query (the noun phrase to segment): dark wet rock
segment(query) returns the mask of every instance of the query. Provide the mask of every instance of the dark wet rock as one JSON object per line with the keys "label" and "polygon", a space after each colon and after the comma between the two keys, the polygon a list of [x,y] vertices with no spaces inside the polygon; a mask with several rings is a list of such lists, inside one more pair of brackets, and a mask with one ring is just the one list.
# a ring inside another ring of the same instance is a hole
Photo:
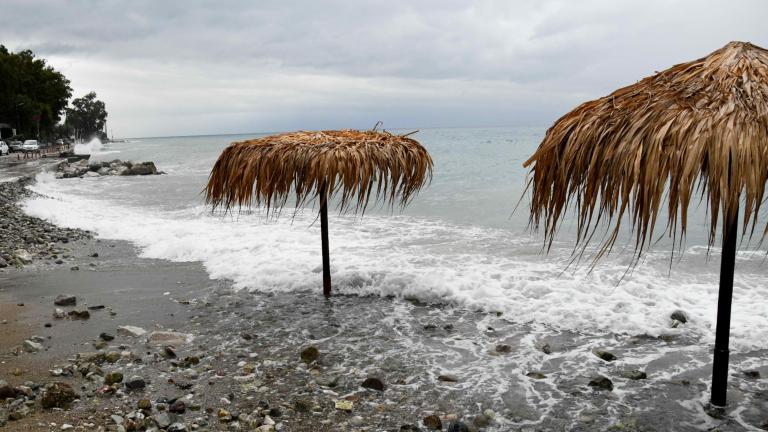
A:
{"label": "dark wet rock", "polygon": [[71,269],[69,270],[74,271],[79,271],[80,269],[78,265],[76,265],[69,268]]}
{"label": "dark wet rock", "polygon": [[69,384],[61,382],[54,382],[45,389],[41,398],[41,403],[43,408],[65,408],[78,397],[77,395]]}
{"label": "dark wet rock", "polygon": [[450,432],[470,432],[468,427],[465,423],[458,421],[454,422],[452,422],[448,427],[447,431]]}
{"label": "dark wet rock", "polygon": [[545,354],[550,354],[552,353],[552,349],[550,345],[547,343],[541,343],[537,345],[537,347],[538,349]]}
{"label": "dark wet rock", "polygon": [[77,303],[76,296],[72,295],[62,294],[57,296],[54,300],[54,305],[61,306],[76,306]]}
{"label": "dark wet rock", "polygon": [[376,377],[370,377],[365,379],[361,385],[361,387],[379,391],[385,391],[385,385],[382,380]]}
{"label": "dark wet rock", "polygon": [[597,375],[589,381],[588,385],[597,389],[602,390],[612,391],[614,387],[612,381],[606,377],[599,375]]}
{"label": "dark wet rock", "polygon": [[112,335],[108,333],[102,332],[104,333],[100,333],[99,338],[103,340],[108,342],[114,340],[115,337]]}
{"label": "dark wet rock", "polygon": [[125,383],[125,387],[130,390],[136,390],[143,389],[146,385],[146,383],[144,379],[138,376],[132,376],[132,377],[128,379]]}
{"label": "dark wet rock", "polygon": [[753,379],[760,379],[761,375],[759,371],[757,370],[744,370],[746,371],[742,371],[743,375],[748,378]]}
{"label": "dark wet rock", "polygon": [[86,309],[94,311],[105,309],[105,305],[95,305],[91,306],[87,306],[89,307]]}
{"label": "dark wet rock", "polygon": [[186,404],[181,400],[176,400],[169,406],[168,411],[172,413],[174,413],[183,414],[186,410]]}
{"label": "dark wet rock", "polygon": [[108,351],[104,356],[104,361],[105,361],[112,364],[112,363],[116,363],[121,358],[121,354],[119,352],[115,351]]}
{"label": "dark wet rock", "polygon": [[478,414],[474,419],[472,423],[476,428],[484,428],[490,425],[491,421],[493,420],[484,414]]}
{"label": "dark wet rock", "polygon": [[124,378],[122,373],[115,371],[106,374],[104,378],[105,384],[110,385],[120,383],[122,382]]}
{"label": "dark wet rock", "polygon": [[444,382],[448,382],[453,383],[458,382],[458,377],[457,377],[453,375],[446,374],[444,375],[439,375],[437,378],[438,381]]}
{"label": "dark wet rock", "polygon": [[677,321],[683,324],[687,323],[688,319],[687,315],[684,311],[680,310],[675,310],[670,316],[671,320]]}
{"label": "dark wet rock", "polygon": [[8,398],[15,398],[15,392],[11,386],[7,384],[7,382],[0,380],[0,401],[1,401]]}
{"label": "dark wet rock", "polygon": [[442,422],[438,416],[434,415],[430,415],[425,417],[424,416],[423,423],[428,429],[433,430],[441,430],[442,428]]}
{"label": "dark wet rock", "polygon": [[314,346],[310,346],[301,351],[300,356],[301,360],[306,363],[310,363],[316,361],[319,357],[320,353],[318,349]]}
{"label": "dark wet rock", "polygon": [[405,424],[400,427],[399,431],[402,432],[418,432],[422,430],[418,427],[418,426],[410,424]]}
{"label": "dark wet rock", "polygon": [[495,351],[499,353],[506,354],[511,352],[512,348],[510,345],[504,344],[499,344],[495,346]]}
{"label": "dark wet rock", "polygon": [[617,358],[613,353],[606,351],[599,350],[594,352],[594,354],[602,360],[610,362],[616,360]]}
{"label": "dark wet rock", "polygon": [[152,408],[152,404],[150,400],[148,399],[140,399],[137,403],[137,407],[138,409],[147,410],[151,410]]}
{"label": "dark wet rock", "polygon": [[647,374],[643,371],[638,370],[634,369],[636,370],[626,370],[621,372],[620,375],[624,378],[632,380],[640,380],[647,379]]}
{"label": "dark wet rock", "polygon": [[282,415],[282,411],[278,407],[274,407],[269,409],[269,416],[275,418],[279,417]]}
{"label": "dark wet rock", "polygon": [[527,373],[526,372],[526,376],[533,379],[544,379],[547,377],[543,373],[535,371],[531,371]]}

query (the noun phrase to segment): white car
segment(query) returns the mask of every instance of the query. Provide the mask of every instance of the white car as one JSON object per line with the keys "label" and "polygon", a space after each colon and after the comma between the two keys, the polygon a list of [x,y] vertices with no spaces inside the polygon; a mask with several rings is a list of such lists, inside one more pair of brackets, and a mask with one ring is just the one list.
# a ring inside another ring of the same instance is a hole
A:
{"label": "white car", "polygon": [[40,147],[37,141],[38,140],[25,140],[22,146],[22,151],[36,151],[40,149]]}
{"label": "white car", "polygon": [[5,155],[9,154],[9,148],[5,142],[4,141],[0,141],[0,155]]}

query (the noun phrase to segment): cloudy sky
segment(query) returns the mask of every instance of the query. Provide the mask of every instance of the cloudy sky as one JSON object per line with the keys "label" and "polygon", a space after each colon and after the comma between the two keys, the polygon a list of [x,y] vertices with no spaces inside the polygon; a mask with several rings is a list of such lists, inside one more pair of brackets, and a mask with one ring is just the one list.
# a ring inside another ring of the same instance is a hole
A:
{"label": "cloudy sky", "polygon": [[69,77],[77,97],[93,89],[107,104],[110,132],[123,137],[208,134],[350,127],[368,128],[381,119],[387,128],[547,125],[582,100],[595,98],[676,63],[699,58],[733,40],[744,40],[768,47],[768,0],[680,1],[596,1],[488,0],[350,1],[65,1],[3,0],[1,9],[0,42],[12,50],[31,49]]}

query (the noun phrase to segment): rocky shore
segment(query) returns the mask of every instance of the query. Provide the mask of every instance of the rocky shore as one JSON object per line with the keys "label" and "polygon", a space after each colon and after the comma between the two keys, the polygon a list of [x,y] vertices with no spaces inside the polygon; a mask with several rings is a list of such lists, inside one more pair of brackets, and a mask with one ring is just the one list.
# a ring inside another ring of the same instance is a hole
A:
{"label": "rocky shore", "polygon": [[70,252],[67,247],[68,243],[79,240],[91,238],[91,233],[78,230],[57,227],[43,220],[28,216],[18,207],[17,202],[31,193],[24,187],[33,180],[26,177],[13,182],[0,183],[0,268],[11,266],[21,266],[34,263],[62,265],[70,258]]}

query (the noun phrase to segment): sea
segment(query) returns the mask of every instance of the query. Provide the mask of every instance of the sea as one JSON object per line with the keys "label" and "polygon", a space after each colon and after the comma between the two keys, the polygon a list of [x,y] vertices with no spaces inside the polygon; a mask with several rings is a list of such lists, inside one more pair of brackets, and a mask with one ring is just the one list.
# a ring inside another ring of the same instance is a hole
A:
{"label": "sea", "polygon": [[[715,332],[720,256],[719,243],[709,248],[706,200],[690,212],[690,227],[684,242],[672,254],[673,242],[663,234],[663,219],[651,249],[634,263],[631,236],[623,236],[612,253],[593,264],[589,249],[581,260],[574,260],[574,215],[568,214],[551,248],[546,248],[542,234],[529,227],[528,170],[522,165],[542,141],[545,128],[513,128],[467,128],[423,129],[411,136],[425,146],[434,160],[433,178],[404,210],[375,206],[362,215],[330,211],[329,226],[331,267],[334,292],[341,295],[392,297],[497,314],[514,323],[576,335],[580,338],[633,337],[683,337],[688,354],[661,366],[666,380],[688,367],[700,368],[704,385]],[[215,212],[204,202],[204,189],[213,164],[224,148],[232,143],[266,134],[139,138],[105,144],[95,141],[78,145],[75,152],[91,153],[91,161],[121,160],[153,161],[164,175],[131,177],[109,176],[89,178],[57,179],[50,173],[40,173],[31,189],[39,194],[23,203],[27,212],[60,225],[90,230],[100,238],[125,240],[134,244],[142,257],[202,263],[210,278],[228,280],[235,291],[261,293],[320,293],[322,285],[319,223],[316,202],[300,209],[289,207],[269,216],[259,207],[239,209],[229,213]],[[731,327],[732,356],[743,355],[741,367],[768,368],[768,275],[765,250],[755,240],[744,239],[738,246]],[[640,354],[636,362],[666,356],[667,348]],[[685,324],[676,323],[669,317],[677,310],[688,316]]]}

